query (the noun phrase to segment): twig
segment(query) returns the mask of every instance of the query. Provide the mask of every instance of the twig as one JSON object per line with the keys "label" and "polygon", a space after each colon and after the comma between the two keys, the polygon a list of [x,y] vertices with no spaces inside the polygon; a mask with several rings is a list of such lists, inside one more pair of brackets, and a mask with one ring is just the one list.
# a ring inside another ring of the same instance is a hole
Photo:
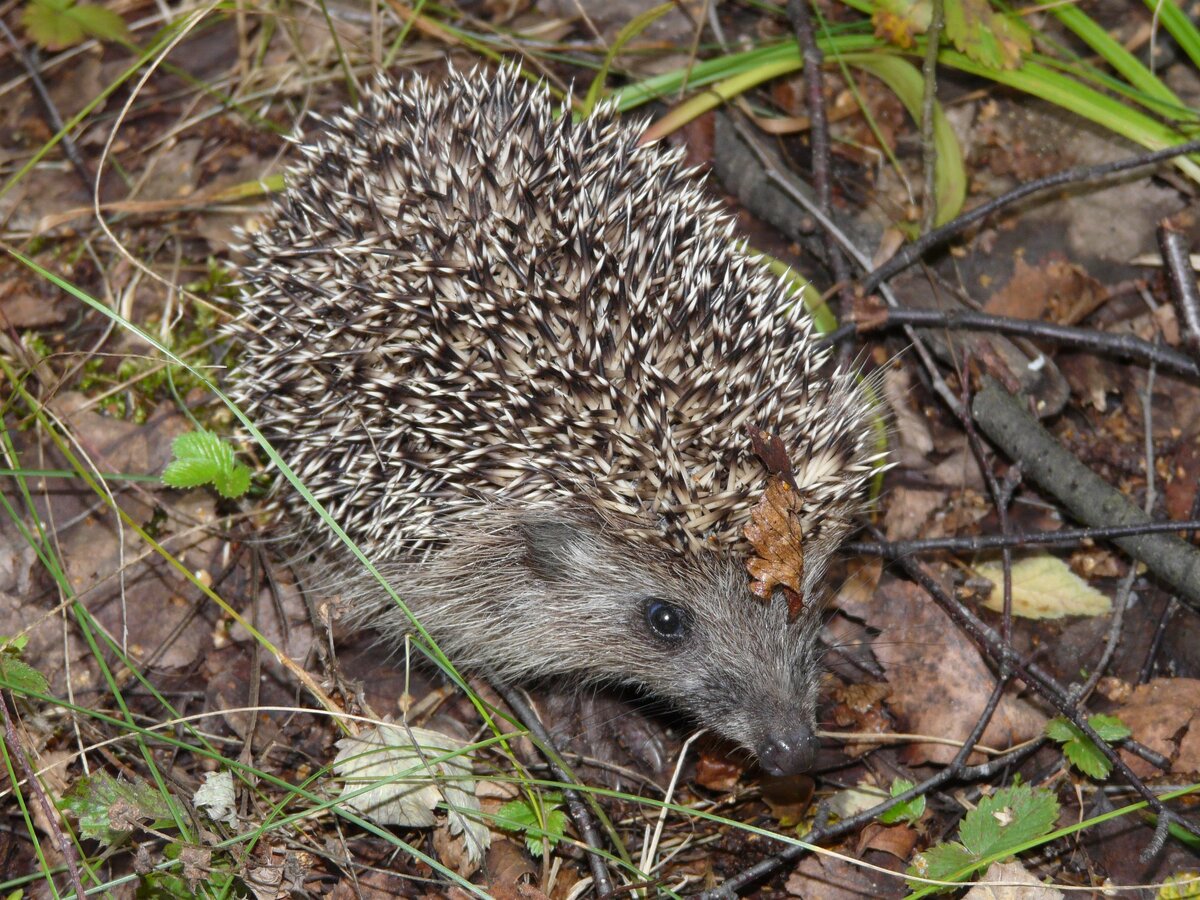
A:
{"label": "twig", "polygon": [[3,717],[4,723],[5,740],[10,750],[10,756],[16,759],[25,780],[36,797],[45,818],[47,827],[51,830],[55,841],[67,867],[77,898],[84,898],[86,894],[82,884],[75,849],[60,827],[57,815],[27,759],[6,700],[4,694],[0,691],[0,713]]}
{"label": "twig", "polygon": [[[603,844],[596,821],[582,796],[575,789],[564,787],[562,791],[567,810],[587,848],[587,855],[597,896],[605,898],[613,895],[614,887],[603,856],[599,851]],[[537,740],[554,777],[563,784],[576,784],[576,780],[563,761],[554,742],[537,714],[518,691],[495,680],[492,685]]]}
{"label": "twig", "polygon": [[[819,223],[826,233],[833,236],[852,261],[864,271],[869,269],[870,261],[833,220],[827,215],[775,165],[769,154],[754,135],[740,121],[733,119],[733,124],[743,142],[750,148],[763,168],[767,178],[803,207]],[[961,404],[945,382],[928,349],[914,329],[906,327],[905,332],[912,344],[935,391],[951,410],[958,412]],[[882,285],[879,291],[889,306],[899,306],[898,300],[888,286]]]}
{"label": "twig", "polygon": [[1164,221],[1157,230],[1158,242],[1168,277],[1171,296],[1176,306],[1183,329],[1185,343],[1196,358],[1200,361],[1200,290],[1197,286],[1196,277],[1190,263],[1186,236],[1172,227],[1168,221]]}
{"label": "twig", "polygon": [[1169,148],[1099,165],[1073,168],[1022,185],[957,217],[953,220],[923,235],[865,276],[860,282],[863,292],[868,294],[876,290],[880,285],[920,259],[927,251],[947,241],[976,223],[1026,197],[1056,187],[1099,180],[1113,174],[1171,159],[1183,155],[1200,152],[1200,140],[1194,140]]}
{"label": "twig", "polygon": [[0,29],[12,48],[14,54],[25,70],[54,132],[62,135],[61,141],[64,153],[79,177],[85,189],[90,189],[92,185],[92,178],[72,137],[66,130],[65,125],[41,77],[39,61],[35,50],[26,52],[18,39],[1,17]]}
{"label": "twig", "polygon": [[1200,380],[1200,363],[1180,352],[1129,334],[1110,334],[1094,330],[1039,321],[991,315],[970,310],[941,311],[900,308],[885,308],[861,322],[844,325],[823,338],[825,343],[833,343],[852,333],[863,335],[885,328],[898,326],[970,330],[1012,334],[1139,361],[1156,364],[1159,368]]}
{"label": "twig", "polygon": [[[813,180],[818,206],[822,213],[832,218],[831,150],[827,114],[824,97],[823,74],[823,55],[816,42],[808,0],[789,0],[787,7],[788,17],[793,26],[802,56],[810,128]],[[824,237],[827,260],[840,293],[846,291],[849,281],[849,272],[835,236],[826,230]]]}
{"label": "twig", "polygon": [[1077,544],[1089,540],[1104,540],[1141,535],[1187,531],[1200,528],[1200,518],[1175,522],[1152,521],[1141,524],[1096,528],[1064,529],[1057,531],[972,536],[887,542],[851,542],[843,545],[844,551],[854,554],[887,558],[896,558],[940,551],[977,552],[1008,547],[1019,548],[1028,546]]}
{"label": "twig", "polygon": [[924,196],[921,228],[923,233],[929,233],[935,225],[937,208],[936,164],[937,154],[934,139],[934,116],[937,99],[937,88],[936,69],[941,35],[944,23],[944,0],[933,0],[930,23],[926,31],[926,50],[922,66],[924,85],[922,101],[921,132],[921,145],[924,175]]}
{"label": "twig", "polygon": [[[1019,461],[1033,480],[1062,503],[1076,518],[1086,523],[1140,524],[1151,521],[1145,512],[1130,503],[1126,497],[1077,460],[1023,408],[1020,402],[989,377],[985,376],[983,389],[976,395],[972,408],[976,421],[989,438],[1013,460]],[[1116,543],[1132,557],[1145,563],[1154,574],[1200,609],[1200,551],[1180,538],[1165,534],[1146,534],[1115,539]]]}

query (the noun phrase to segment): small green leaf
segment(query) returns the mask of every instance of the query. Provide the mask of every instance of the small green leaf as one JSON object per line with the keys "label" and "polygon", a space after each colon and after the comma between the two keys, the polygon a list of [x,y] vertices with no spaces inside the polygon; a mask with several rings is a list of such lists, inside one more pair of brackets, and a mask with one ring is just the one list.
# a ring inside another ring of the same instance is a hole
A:
{"label": "small green leaf", "polygon": [[175,458],[163,472],[163,481],[167,486],[179,488],[195,487],[211,483],[221,495],[227,498],[237,498],[249,490],[251,474],[249,468],[237,461],[233,449],[218,436],[205,430],[180,435],[171,446]]}
{"label": "small green leaf", "polygon": [[[1076,726],[1063,717],[1057,717],[1047,723],[1045,731],[1049,738],[1061,744],[1065,757],[1081,772],[1091,778],[1101,780],[1107,778],[1111,771],[1111,764],[1094,743]],[[1105,742],[1119,741],[1131,735],[1130,729],[1115,716],[1097,715],[1089,718],[1088,723]]]}
{"label": "small green leaf", "polygon": [[21,694],[48,694],[48,685],[46,679],[40,672],[21,659],[22,652],[28,642],[28,635],[23,635],[12,639],[0,638],[0,686]]}
{"label": "small green leaf", "polygon": [[142,780],[115,779],[105,772],[101,771],[89,776],[84,776],[64,794],[58,806],[78,819],[81,837],[95,839],[106,845],[112,845],[123,839],[142,820],[169,820],[172,816],[171,803],[154,786]]}
{"label": "small green leaf", "polygon": [[[965,815],[959,831],[960,842],[947,842],[937,845],[922,853],[908,870],[909,875],[940,880],[954,880],[968,877],[994,859],[1003,858],[1019,847],[1048,833],[1053,828],[1060,808],[1052,792],[1016,784],[981,800],[978,806]],[[914,890],[920,887],[919,883],[909,882]]]}
{"label": "small green leaf", "polygon": [[567,818],[565,812],[559,808],[562,802],[561,794],[551,793],[543,796],[538,807],[525,797],[511,801],[500,808],[496,825],[503,829],[526,834],[526,847],[532,856],[541,857],[545,849],[555,847],[565,833]]}
{"label": "small green leaf", "polygon": [[[917,796],[905,802],[894,805],[879,816],[879,822],[890,825],[904,820],[914,824],[924,814],[926,804],[924,796]],[[906,779],[898,778],[891,784],[890,793],[893,797],[898,796],[914,787],[914,783]]]}
{"label": "small green leaf", "polygon": [[101,40],[120,41],[128,39],[128,29],[123,19],[116,13],[102,6],[93,4],[76,4],[69,0],[30,0],[22,17],[22,23],[31,39],[41,48],[56,51],[78,44],[86,37],[93,37]]}

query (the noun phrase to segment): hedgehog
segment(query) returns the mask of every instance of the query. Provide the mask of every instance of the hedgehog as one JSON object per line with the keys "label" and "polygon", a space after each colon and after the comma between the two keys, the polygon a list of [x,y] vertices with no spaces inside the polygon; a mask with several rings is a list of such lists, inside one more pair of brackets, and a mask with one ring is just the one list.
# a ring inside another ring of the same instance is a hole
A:
{"label": "hedgehog", "polygon": [[[241,349],[231,393],[302,481],[369,557],[455,665],[507,683],[548,678],[636,685],[750,751],[769,774],[796,773],[814,764],[820,665],[820,593],[828,562],[864,505],[867,483],[881,461],[872,436],[873,412],[855,366],[834,367],[814,336],[811,318],[786,285],[738,246],[732,221],[678,148],[641,140],[646,123],[619,118],[608,105],[580,118],[512,67],[377,81],[358,105],[320,120],[270,210],[244,240],[246,297],[229,329]],[[766,601],[749,594],[743,531],[768,474],[745,435],[750,425],[781,438],[792,462],[803,533],[803,609],[796,616],[778,590]],[[289,519],[324,541],[349,619],[398,642],[411,631],[409,617],[325,537],[304,499],[282,489],[277,497]]]}

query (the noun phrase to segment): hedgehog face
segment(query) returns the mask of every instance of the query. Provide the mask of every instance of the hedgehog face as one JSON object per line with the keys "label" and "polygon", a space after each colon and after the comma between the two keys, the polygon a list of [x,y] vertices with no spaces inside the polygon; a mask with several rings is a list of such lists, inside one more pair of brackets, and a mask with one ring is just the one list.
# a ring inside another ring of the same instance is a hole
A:
{"label": "hedgehog face", "polygon": [[778,595],[768,603],[748,593],[746,572],[734,557],[710,555],[675,558],[667,581],[682,586],[677,599],[668,602],[656,598],[643,605],[645,631],[658,652],[655,664],[640,676],[645,687],[691,713],[699,723],[754,752],[764,770],[774,775],[793,774],[811,769],[817,749],[815,726],[820,673],[818,638],[820,614],[810,607],[794,622],[789,622],[786,601]]}
{"label": "hedgehog face", "polygon": [[[816,748],[814,733],[820,663],[816,639],[821,615],[812,606],[791,623],[782,597],[766,603],[748,593],[746,571],[732,555],[707,552],[682,554],[624,536],[622,528],[584,508],[538,505],[533,507],[484,505],[476,512],[474,525],[449,533],[443,550],[416,560],[383,567],[399,594],[421,615],[423,622],[455,665],[511,680],[569,673],[579,680],[633,683],[691,713],[698,723],[750,749],[771,774],[795,773],[811,767]],[[367,619],[386,634],[403,635],[408,622],[384,602]]]}

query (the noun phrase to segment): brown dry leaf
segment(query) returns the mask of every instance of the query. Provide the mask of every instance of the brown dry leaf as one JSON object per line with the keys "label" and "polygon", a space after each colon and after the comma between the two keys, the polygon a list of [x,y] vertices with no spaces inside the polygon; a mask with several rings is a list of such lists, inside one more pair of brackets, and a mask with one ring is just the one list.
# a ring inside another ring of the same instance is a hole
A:
{"label": "brown dry leaf", "polygon": [[751,512],[751,518],[743,530],[743,534],[753,547],[754,554],[747,557],[745,565],[752,579],[750,592],[768,601],[776,587],[781,587],[788,601],[789,613],[793,619],[800,611],[803,604],[801,585],[803,574],[803,537],[800,516],[801,503],[798,494],[779,475],[771,477],[761,499]]}
{"label": "brown dry leaf", "polygon": [[984,312],[996,315],[1037,320],[1045,318],[1061,324],[1073,325],[1083,320],[1109,298],[1105,288],[1081,268],[1060,257],[1052,256],[1036,266],[1030,266],[1020,257],[1016,258],[1012,277],[1004,287],[992,295],[984,305]]}
{"label": "brown dry leaf", "polygon": [[876,822],[866,826],[859,836],[856,855],[860,857],[868,850],[875,850],[886,853],[901,861],[906,861],[915,846],[919,836],[916,829],[907,824],[885,825]]}
{"label": "brown dry leaf", "polygon": [[[1183,775],[1200,774],[1200,679],[1179,678],[1171,679],[1163,678],[1137,687],[1116,714],[1131,730],[1133,739],[1172,760],[1172,773]],[[1158,774],[1159,770],[1147,762],[1122,750],[1122,756],[1133,771],[1142,778]]]}
{"label": "brown dry leaf", "polygon": [[774,819],[782,829],[791,828],[801,823],[811,806],[815,788],[815,783],[811,777],[805,775],[773,776],[764,775],[760,780],[763,801],[769,808]]}
{"label": "brown dry leaf", "polygon": [[488,892],[493,898],[516,897],[515,886],[537,876],[538,867],[520,844],[511,840],[509,835],[496,837],[487,853],[485,870],[488,878]]}
{"label": "brown dry leaf", "polygon": [[[884,707],[884,702],[891,692],[890,686],[881,682],[841,686],[834,690],[832,696],[834,704],[829,714],[837,730],[869,734],[888,734],[893,732],[891,720]],[[849,756],[858,756],[876,748],[876,743],[855,743],[851,741],[843,749]]]}
{"label": "brown dry leaf", "polygon": [[712,791],[724,792],[734,789],[743,772],[743,766],[724,756],[704,751],[699,755],[696,766],[695,783]]}
{"label": "brown dry leaf", "polygon": [[882,873],[861,868],[841,859],[809,853],[790,875],[785,885],[786,895],[807,900],[881,900],[885,898],[900,898],[905,896],[904,880],[900,872],[893,878]]}
{"label": "brown dry leaf", "polygon": [[993,863],[976,885],[964,896],[963,900],[1061,900],[1065,895],[1060,891],[1043,883],[1018,862],[1009,863]]}
{"label": "brown dry leaf", "polygon": [[[871,647],[888,675],[892,693],[886,703],[899,719],[898,730],[960,740],[966,738],[994,688],[995,678],[971,642],[961,634],[947,615],[916,585],[885,576],[876,599],[860,608],[844,605],[843,610],[881,631]],[[1046,718],[1026,702],[1007,693],[1002,699],[980,743],[1002,749],[1041,734]],[[903,758],[908,765],[949,763],[959,748],[948,744],[916,743],[904,749]],[[983,754],[971,754],[973,762],[983,762]]]}
{"label": "brown dry leaf", "polygon": [[884,531],[888,541],[908,540],[920,536],[924,537],[929,536],[929,530],[926,526],[935,513],[947,503],[948,492],[940,490],[923,490],[898,486],[891,491],[884,520]]}
{"label": "brown dry leaf", "polygon": [[769,474],[780,476],[791,486],[795,488],[794,470],[785,445],[779,437],[771,433],[765,432],[753,425],[747,425],[746,429],[751,441],[752,449],[755,454],[763,463]]}

